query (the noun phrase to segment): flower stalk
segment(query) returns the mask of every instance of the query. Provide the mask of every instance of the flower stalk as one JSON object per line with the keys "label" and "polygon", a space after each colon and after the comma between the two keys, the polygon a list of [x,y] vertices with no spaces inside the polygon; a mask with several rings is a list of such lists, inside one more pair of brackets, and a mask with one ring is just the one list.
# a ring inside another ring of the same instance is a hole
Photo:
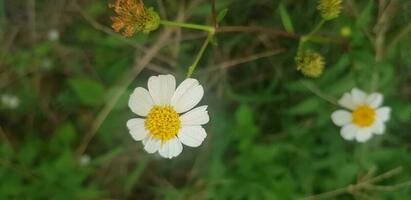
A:
{"label": "flower stalk", "polygon": [[188,69],[187,76],[185,77],[189,78],[191,77],[197,66],[205,51],[205,50],[209,44],[214,34],[215,33],[209,33],[200,50],[197,54],[195,59],[193,63]]}
{"label": "flower stalk", "polygon": [[215,32],[215,28],[210,26],[196,24],[180,22],[176,21],[172,21],[162,20],[161,19],[160,24],[167,26],[172,26],[186,28],[190,29],[199,30],[205,31],[211,33],[211,32]]}
{"label": "flower stalk", "polygon": [[168,26],[172,26],[186,28],[195,30],[199,30],[208,32],[208,35],[201,47],[195,58],[193,63],[188,69],[186,77],[190,78],[198,65],[205,51],[212,39],[216,32],[216,30],[214,27],[210,26],[195,24],[173,21],[162,20],[161,19],[160,24]]}

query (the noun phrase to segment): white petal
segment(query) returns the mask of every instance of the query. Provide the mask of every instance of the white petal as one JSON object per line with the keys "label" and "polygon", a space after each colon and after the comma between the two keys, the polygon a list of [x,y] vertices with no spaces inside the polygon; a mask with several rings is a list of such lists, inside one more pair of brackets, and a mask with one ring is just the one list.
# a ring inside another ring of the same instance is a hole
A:
{"label": "white petal", "polygon": [[340,132],[341,136],[346,140],[353,140],[355,137],[357,133],[358,129],[358,127],[352,124],[348,124],[348,125],[343,126]]}
{"label": "white petal", "polygon": [[180,130],[177,136],[183,144],[184,144],[191,147],[196,147],[200,146],[203,141],[206,137],[207,135],[204,129],[200,126],[183,126]]}
{"label": "white petal", "polygon": [[200,106],[184,114],[180,117],[181,124],[184,125],[201,125],[205,124],[209,122],[209,116],[207,110],[207,106]]}
{"label": "white petal", "polygon": [[352,114],[350,112],[343,110],[338,110],[334,112],[333,112],[331,116],[332,121],[338,126],[343,126],[351,122],[352,120]]}
{"label": "white petal", "polygon": [[389,120],[390,118],[391,108],[387,107],[382,107],[376,110],[377,114],[376,112],[377,117],[377,121],[378,120],[382,122],[385,122]]}
{"label": "white petal", "polygon": [[149,78],[148,83],[148,87],[150,94],[152,97],[155,104],[162,105],[170,104],[171,100],[172,97],[175,91],[176,84],[174,76],[170,75],[161,75],[157,76],[153,76]]}
{"label": "white petal", "polygon": [[385,131],[385,127],[384,123],[380,122],[376,122],[373,126],[372,128],[374,133],[378,135],[383,134]]}
{"label": "white petal", "polygon": [[359,105],[364,104],[366,102],[367,94],[361,90],[357,88],[353,88],[351,92],[352,98],[353,98],[353,102],[354,102],[356,106]]}
{"label": "white petal", "polygon": [[365,142],[371,138],[372,134],[372,129],[366,128],[360,128],[357,132],[356,136],[356,140],[359,142]]}
{"label": "white petal", "polygon": [[203,88],[199,83],[198,81],[194,79],[189,78],[185,80],[177,87],[177,88],[171,100],[171,106],[172,104],[178,113],[182,113],[187,111],[191,109],[196,105],[197,105],[203,96],[204,92]]}
{"label": "white petal", "polygon": [[171,159],[172,158],[177,156],[181,153],[183,148],[181,142],[177,139],[179,138],[174,137],[174,138],[164,142],[159,150],[159,154],[163,157]]}
{"label": "white petal", "polygon": [[149,131],[145,129],[144,124],[144,119],[138,118],[134,118],[127,121],[127,126],[131,135],[132,136],[134,140],[138,141],[142,140],[147,136],[148,132]]}
{"label": "white petal", "polygon": [[367,97],[366,102],[373,108],[377,108],[382,105],[383,99],[383,95],[379,93],[373,93],[371,94]]}
{"label": "white petal", "polygon": [[153,105],[153,101],[148,91],[145,89],[141,87],[137,87],[139,88],[135,88],[129,99],[129,100],[128,104],[131,110],[136,114],[142,116],[146,116],[150,110]]}
{"label": "white petal", "polygon": [[161,140],[151,137],[147,137],[143,140],[144,148],[148,153],[154,153],[160,148],[161,144]]}
{"label": "white petal", "polygon": [[342,97],[338,102],[340,105],[346,108],[351,110],[355,108],[356,106],[350,93],[345,93]]}

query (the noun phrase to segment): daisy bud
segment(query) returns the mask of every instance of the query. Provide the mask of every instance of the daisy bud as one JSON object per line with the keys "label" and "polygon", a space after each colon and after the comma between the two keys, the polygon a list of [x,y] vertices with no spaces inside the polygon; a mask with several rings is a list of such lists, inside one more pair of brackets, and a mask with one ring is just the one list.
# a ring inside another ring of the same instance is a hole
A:
{"label": "daisy bud", "polygon": [[109,7],[114,9],[114,12],[118,15],[111,17],[112,23],[112,27],[114,31],[118,32],[122,31],[122,35],[126,37],[130,37],[136,32],[141,32],[148,33],[158,28],[160,22],[160,18],[158,14],[151,8],[146,8],[141,0],[116,0],[115,4],[110,4]]}
{"label": "daisy bud", "polygon": [[319,11],[321,15],[324,20],[330,20],[338,17],[340,13],[342,0],[319,0],[319,2],[317,8]]}
{"label": "daisy bud", "polygon": [[297,57],[294,59],[296,60],[297,70],[301,71],[304,75],[310,77],[314,77],[312,78],[318,77],[322,74],[324,67],[324,59],[321,55],[321,54],[307,50],[307,51],[302,52],[298,53]]}

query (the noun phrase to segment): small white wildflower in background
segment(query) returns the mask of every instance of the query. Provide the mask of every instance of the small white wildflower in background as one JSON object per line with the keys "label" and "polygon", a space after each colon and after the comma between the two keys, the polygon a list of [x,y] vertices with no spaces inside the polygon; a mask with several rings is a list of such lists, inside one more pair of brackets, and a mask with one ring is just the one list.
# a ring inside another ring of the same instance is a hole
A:
{"label": "small white wildflower in background", "polygon": [[85,154],[86,155],[82,155],[79,162],[80,164],[80,166],[87,166],[90,162],[91,159],[89,155]]}
{"label": "small white wildflower in background", "polygon": [[7,94],[2,94],[0,100],[1,98],[1,103],[3,106],[4,107],[10,109],[14,109],[18,107],[20,103],[20,102],[19,98],[13,95]]}
{"label": "small white wildflower in background", "polygon": [[207,106],[194,107],[199,103],[203,96],[204,92],[203,88],[196,79],[189,78],[185,80],[176,88],[176,84],[174,76],[170,75],[151,76],[148,81],[148,91],[144,88],[140,87],[136,88],[129,98],[129,108],[136,114],[146,118],[135,118],[128,120],[127,126],[133,139],[137,141],[142,141],[145,150],[149,153],[154,153],[158,151],[161,156],[167,158],[172,158],[178,156],[183,150],[182,144],[192,147],[196,147],[200,146],[207,135],[205,130],[200,126],[209,122],[209,116],[207,110]]}
{"label": "small white wildflower in background", "polygon": [[42,60],[40,67],[45,70],[49,70],[53,68],[53,62],[48,58],[46,58]]}
{"label": "small white wildflower in background", "polygon": [[58,41],[60,36],[60,35],[58,31],[59,30],[53,29],[52,29],[48,31],[47,37],[49,41],[54,41],[52,42],[57,41]]}
{"label": "small white wildflower in background", "polygon": [[373,134],[379,135],[384,133],[385,129],[385,122],[389,121],[391,109],[388,107],[381,107],[383,100],[383,95],[379,93],[375,93],[367,94],[360,90],[355,88],[349,93],[345,93],[338,103],[350,111],[342,110],[338,110],[332,113],[331,117],[333,122],[338,126],[342,126],[341,133],[340,131],[342,137],[347,140],[351,140],[355,139],[359,142],[364,142],[371,138]]}

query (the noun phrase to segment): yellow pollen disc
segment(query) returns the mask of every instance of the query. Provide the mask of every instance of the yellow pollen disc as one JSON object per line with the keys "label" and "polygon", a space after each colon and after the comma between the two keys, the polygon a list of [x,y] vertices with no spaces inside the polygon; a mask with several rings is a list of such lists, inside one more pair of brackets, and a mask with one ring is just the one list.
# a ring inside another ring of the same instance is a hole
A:
{"label": "yellow pollen disc", "polygon": [[156,105],[151,108],[148,114],[144,124],[146,129],[149,130],[150,135],[155,138],[164,141],[166,141],[174,137],[178,132],[181,126],[180,119],[178,114],[173,107],[168,105],[166,106],[160,106]]}
{"label": "yellow pollen disc", "polygon": [[354,109],[352,113],[352,122],[358,126],[361,127],[367,127],[373,124],[375,117],[376,114],[374,109],[369,106],[364,104],[365,105],[361,105]]}

